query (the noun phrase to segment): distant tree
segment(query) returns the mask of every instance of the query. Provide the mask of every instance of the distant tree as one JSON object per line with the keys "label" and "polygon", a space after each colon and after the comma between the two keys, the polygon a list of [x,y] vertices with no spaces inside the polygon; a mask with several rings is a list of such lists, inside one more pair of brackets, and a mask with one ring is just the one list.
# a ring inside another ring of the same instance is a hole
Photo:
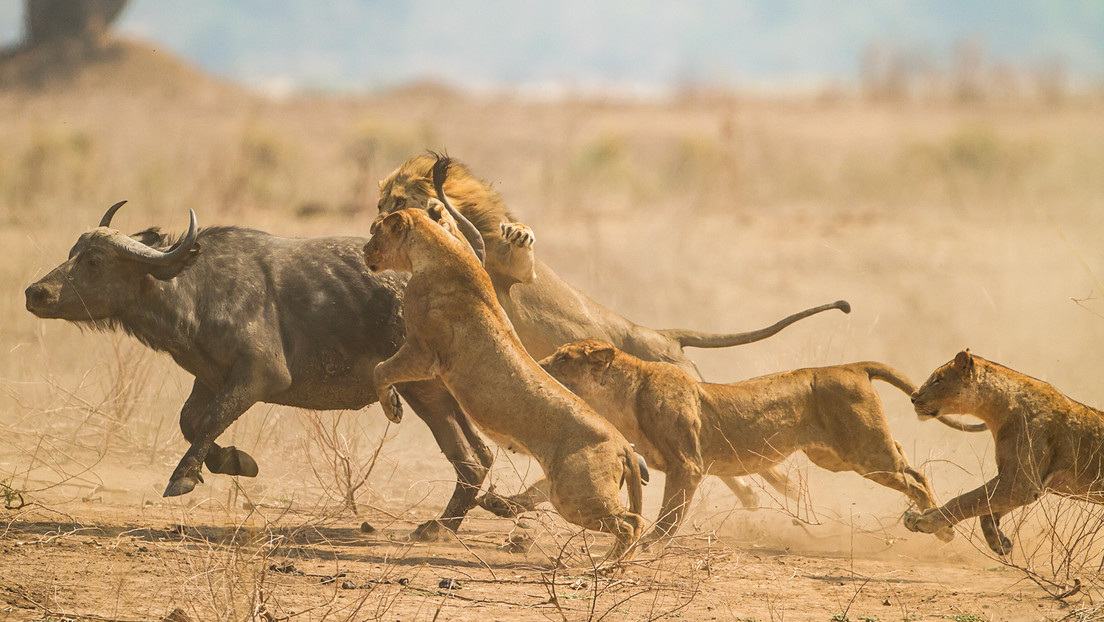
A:
{"label": "distant tree", "polygon": [[106,34],[110,25],[119,15],[127,4],[127,0],[24,0],[26,35],[26,45],[33,47],[74,40],[89,43],[97,43]]}

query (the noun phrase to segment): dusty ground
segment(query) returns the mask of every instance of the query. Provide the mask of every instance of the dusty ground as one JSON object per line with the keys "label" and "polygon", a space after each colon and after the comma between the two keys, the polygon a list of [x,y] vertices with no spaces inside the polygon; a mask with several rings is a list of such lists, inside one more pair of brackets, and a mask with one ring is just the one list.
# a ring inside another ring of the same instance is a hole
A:
{"label": "dusty ground", "polygon": [[[284,235],[365,234],[374,211],[376,181],[414,152],[445,148],[498,186],[518,217],[536,230],[541,258],[595,299],[644,324],[726,331],[754,329],[801,308],[846,297],[855,312],[814,317],[761,344],[691,354],[708,380],[733,380],[795,367],[872,359],[890,363],[918,382],[963,347],[1049,382],[1086,404],[1104,405],[1100,352],[1104,336],[1104,250],[1098,242],[1104,221],[1104,107],[1098,99],[958,105],[947,102],[877,103],[837,97],[796,100],[708,97],[654,103],[480,99],[420,88],[375,98],[308,97],[266,101],[182,69],[170,59],[128,48],[85,71],[69,83],[0,92],[0,248],[6,250],[0,292],[0,485],[22,492],[27,507],[0,511],[0,620],[160,620],[179,608],[178,620],[549,620],[682,618],[692,620],[1042,620],[1101,618],[1101,512],[1050,500],[1009,520],[1018,547],[1007,565],[986,553],[970,522],[950,545],[902,529],[903,497],[850,474],[827,474],[795,458],[789,467],[808,489],[805,503],[785,510],[763,490],[764,509],[748,513],[715,481],[705,482],[680,539],[666,550],[644,552],[621,572],[596,578],[582,547],[605,550],[605,538],[584,539],[548,512],[526,517],[519,526],[476,510],[456,540],[410,546],[401,537],[442,508],[453,486],[453,472],[417,419],[390,427],[375,407],[361,413],[315,414],[258,404],[224,436],[259,459],[261,475],[238,484],[218,475],[183,500],[163,501],[159,493],[184,448],[175,421],[191,380],[168,360],[125,338],[35,318],[23,309],[23,288],[63,260],[74,240],[119,198],[131,201],[117,219],[121,227],[181,229],[190,206],[203,224],[244,224]],[[975,487],[993,472],[991,440],[917,422],[904,394],[881,390],[892,432],[943,500]],[[513,490],[540,475],[528,460],[501,455],[489,480],[500,490]],[[661,476],[646,490],[645,516],[658,513]],[[349,487],[360,515],[341,509]],[[1077,578],[1081,592],[1055,600]],[[378,530],[365,535],[356,528],[365,519]],[[502,548],[517,536],[523,552]]]}
{"label": "dusty ground", "polygon": [[[901,541],[874,555],[812,552],[795,543],[788,550],[761,546],[742,538],[701,535],[681,538],[664,550],[644,552],[622,570],[595,574],[583,552],[584,543],[561,524],[553,534],[542,529],[539,518],[521,520],[528,528],[477,512],[458,536],[436,544],[408,544],[402,539],[415,523],[368,511],[364,517],[381,528],[373,534],[360,533],[353,518],[324,522],[287,508],[230,506],[212,499],[182,503],[124,501],[130,494],[100,490],[92,500],[28,508],[8,514],[0,545],[0,620],[160,620],[178,608],[194,620],[281,619],[492,620],[592,619],[793,620],[1048,620],[1064,618],[1090,605],[1074,597],[1069,605],[1049,597],[1018,571],[1007,569],[963,544],[942,545],[901,533]],[[534,537],[520,545],[529,551],[504,550],[503,544],[522,532]],[[608,542],[590,543],[599,554]],[[552,560],[563,556],[564,567],[557,569]]]}

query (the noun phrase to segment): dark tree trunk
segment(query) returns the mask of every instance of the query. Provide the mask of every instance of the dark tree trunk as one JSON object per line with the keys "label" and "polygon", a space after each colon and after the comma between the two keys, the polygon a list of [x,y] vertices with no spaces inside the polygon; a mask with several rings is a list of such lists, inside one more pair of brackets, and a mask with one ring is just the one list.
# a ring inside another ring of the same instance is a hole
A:
{"label": "dark tree trunk", "polygon": [[26,29],[26,44],[30,46],[48,45],[65,40],[77,40],[89,43],[98,42],[107,32],[109,25],[120,15],[128,0],[24,0]]}

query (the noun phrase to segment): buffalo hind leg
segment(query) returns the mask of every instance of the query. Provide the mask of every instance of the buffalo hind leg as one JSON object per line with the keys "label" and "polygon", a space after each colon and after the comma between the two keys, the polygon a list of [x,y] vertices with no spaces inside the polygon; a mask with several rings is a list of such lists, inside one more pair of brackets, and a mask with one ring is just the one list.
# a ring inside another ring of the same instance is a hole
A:
{"label": "buffalo hind leg", "polygon": [[423,381],[400,386],[400,391],[418,417],[422,419],[429,428],[441,450],[456,470],[457,481],[453,494],[439,517],[421,524],[411,533],[410,539],[418,541],[430,541],[438,539],[446,530],[456,532],[470,509],[476,505],[476,497],[493,462],[493,454],[440,381]]}

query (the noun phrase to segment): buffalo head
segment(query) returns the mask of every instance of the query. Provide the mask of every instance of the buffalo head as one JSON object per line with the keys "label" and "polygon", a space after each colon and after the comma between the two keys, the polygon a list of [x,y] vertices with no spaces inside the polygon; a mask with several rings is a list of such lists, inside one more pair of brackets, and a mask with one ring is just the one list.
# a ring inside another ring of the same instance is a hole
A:
{"label": "buffalo head", "polygon": [[157,230],[147,230],[132,237],[110,227],[112,217],[125,201],[112,206],[104,215],[99,226],[81,235],[71,250],[68,260],[26,289],[26,308],[41,318],[56,318],[79,322],[93,322],[110,319],[136,301],[137,294],[153,280],[170,280],[190,264],[198,251],[196,215],[191,209],[189,230],[181,240],[166,250],[156,248],[164,240]]}

